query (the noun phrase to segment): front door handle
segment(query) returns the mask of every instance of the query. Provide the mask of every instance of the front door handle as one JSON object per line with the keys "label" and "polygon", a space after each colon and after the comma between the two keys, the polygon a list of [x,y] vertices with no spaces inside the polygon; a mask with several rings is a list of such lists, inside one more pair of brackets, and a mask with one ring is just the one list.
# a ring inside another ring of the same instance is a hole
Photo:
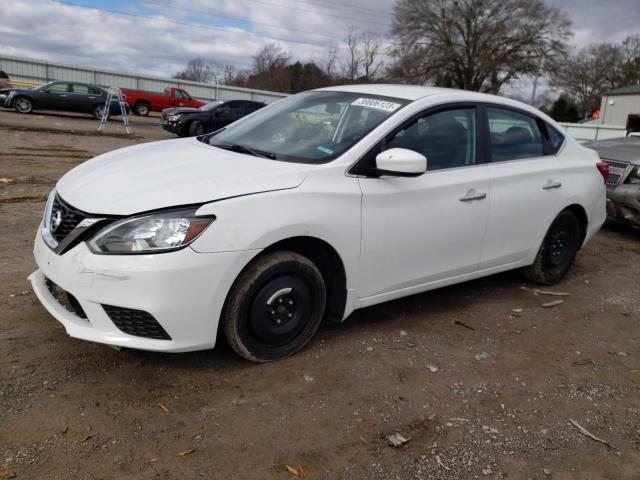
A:
{"label": "front door handle", "polygon": [[549,179],[546,184],[542,187],[544,191],[545,190],[556,189],[561,187],[563,183],[554,181],[551,179]]}
{"label": "front door handle", "polygon": [[460,201],[465,202],[485,199],[487,196],[487,194],[483,192],[476,192],[475,189],[469,189],[463,197],[459,198]]}

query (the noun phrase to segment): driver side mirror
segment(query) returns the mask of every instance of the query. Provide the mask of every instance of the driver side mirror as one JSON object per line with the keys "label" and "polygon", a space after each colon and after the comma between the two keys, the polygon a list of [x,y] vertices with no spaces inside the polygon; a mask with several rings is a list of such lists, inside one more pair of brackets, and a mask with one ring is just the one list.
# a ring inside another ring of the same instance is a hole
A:
{"label": "driver side mirror", "polygon": [[376,165],[378,172],[385,175],[410,177],[419,176],[427,171],[427,158],[423,155],[417,152],[411,150],[400,148],[392,148],[382,152],[376,156]]}

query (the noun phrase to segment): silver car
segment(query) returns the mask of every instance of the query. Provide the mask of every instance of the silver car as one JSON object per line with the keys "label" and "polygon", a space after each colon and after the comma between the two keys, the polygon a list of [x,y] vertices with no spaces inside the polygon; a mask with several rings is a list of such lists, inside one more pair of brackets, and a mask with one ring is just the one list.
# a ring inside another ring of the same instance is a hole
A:
{"label": "silver car", "polygon": [[629,137],[619,138],[599,141],[584,145],[597,151],[602,159],[609,165],[609,175],[607,183],[607,213],[610,218],[640,227],[640,137],[636,136]]}

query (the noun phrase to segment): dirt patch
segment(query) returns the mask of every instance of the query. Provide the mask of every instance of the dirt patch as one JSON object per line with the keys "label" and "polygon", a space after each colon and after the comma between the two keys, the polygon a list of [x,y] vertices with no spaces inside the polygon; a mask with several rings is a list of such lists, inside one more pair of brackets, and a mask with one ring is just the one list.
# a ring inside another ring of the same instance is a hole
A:
{"label": "dirt patch", "polygon": [[[213,351],[166,355],[110,348],[75,340],[39,305],[25,278],[35,269],[31,251],[48,189],[74,164],[50,158],[10,159],[6,152],[17,151],[51,154],[78,148],[94,155],[139,142],[170,137],[155,123],[135,124],[137,138],[72,134],[70,130],[95,129],[95,121],[69,117],[32,118],[0,111],[0,176],[17,181],[1,190],[16,200],[3,202],[0,228],[0,479],[14,475],[19,479],[134,479],[185,478],[300,479],[349,479],[638,479],[640,452],[640,231],[615,225],[606,226],[580,254],[567,280],[552,290],[569,293],[557,307],[541,307],[555,297],[529,291],[519,272],[511,272],[403,299],[355,312],[342,326],[323,325],[315,339],[298,355],[276,363],[255,365],[239,360],[223,342]],[[29,123],[42,126],[54,119],[62,124],[56,133],[30,130]],[[613,445],[614,450],[579,433],[571,420]],[[390,447],[388,437],[398,432],[409,441],[399,448]],[[12,122],[22,129],[5,128]]]}
{"label": "dirt patch", "polygon": [[142,139],[143,137],[133,135],[133,134],[106,132],[102,132],[86,130],[77,130],[69,129],[69,130],[40,127],[18,126],[0,122],[0,129],[7,131],[15,131],[35,133],[43,133],[51,135],[66,135],[70,134],[84,136],[89,136],[121,138],[130,138],[136,140]]}

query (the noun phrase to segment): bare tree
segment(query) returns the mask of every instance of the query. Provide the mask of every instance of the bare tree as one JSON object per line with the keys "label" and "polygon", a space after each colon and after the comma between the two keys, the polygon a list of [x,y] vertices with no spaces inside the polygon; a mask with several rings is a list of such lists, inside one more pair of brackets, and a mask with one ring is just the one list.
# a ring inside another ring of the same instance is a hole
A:
{"label": "bare tree", "polygon": [[173,77],[178,79],[195,81],[200,82],[209,82],[214,78],[214,73],[210,64],[202,58],[198,57],[189,61],[185,70],[179,72]]}
{"label": "bare tree", "polygon": [[315,62],[318,66],[330,79],[334,79],[337,75],[338,57],[338,48],[334,45],[330,45],[327,49],[323,54],[316,58]]}
{"label": "bare tree", "polygon": [[375,79],[383,64],[380,55],[381,46],[378,38],[369,32],[364,32],[361,37],[362,46],[361,48],[362,78],[363,82],[369,82]]}
{"label": "bare tree", "polygon": [[348,30],[345,36],[345,41],[347,50],[346,55],[343,61],[343,75],[348,82],[355,83],[359,75],[361,63],[361,59],[358,44],[358,32],[352,25]]}
{"label": "bare tree", "polygon": [[464,89],[497,93],[503,85],[517,78],[536,72],[540,64],[540,56],[550,61],[566,52],[566,43],[570,35],[570,22],[566,14],[557,8],[548,6],[541,0],[397,0],[394,9],[394,19],[392,29],[396,44],[390,53],[397,59],[391,71],[396,79],[422,83],[427,82]]}
{"label": "bare tree", "polygon": [[280,69],[287,65],[289,57],[277,43],[269,43],[262,48],[253,58],[253,74],[263,74]]}
{"label": "bare tree", "polygon": [[220,82],[221,84],[239,86],[245,86],[247,74],[246,72],[238,70],[234,65],[228,64],[221,67],[221,75]]}
{"label": "bare tree", "polygon": [[640,83],[640,36],[629,37],[620,44],[603,43],[590,45],[581,49],[553,67],[551,74],[552,83],[563,90],[577,103],[580,115],[584,116],[590,114],[600,106],[601,97],[608,90],[624,86]]}
{"label": "bare tree", "polygon": [[342,62],[342,75],[347,83],[363,83],[373,81],[382,67],[381,52],[381,46],[378,37],[369,32],[361,32],[352,26],[347,31],[345,36],[346,52]]}

